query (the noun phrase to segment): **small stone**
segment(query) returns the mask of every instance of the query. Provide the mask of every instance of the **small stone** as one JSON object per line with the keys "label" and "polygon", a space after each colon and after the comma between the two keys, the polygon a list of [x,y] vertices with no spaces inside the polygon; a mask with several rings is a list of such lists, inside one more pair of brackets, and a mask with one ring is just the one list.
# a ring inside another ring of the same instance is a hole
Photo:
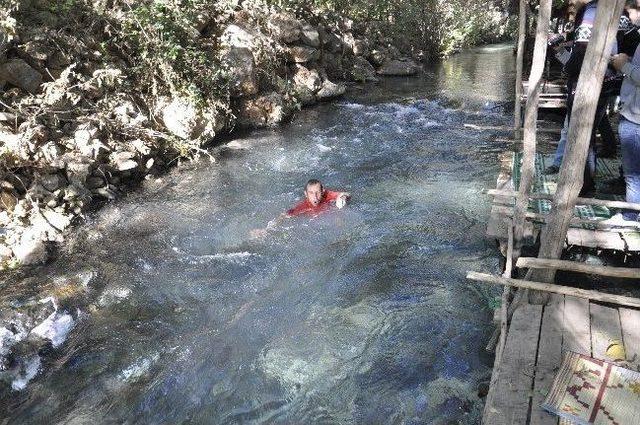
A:
{"label": "small stone", "polygon": [[51,209],[46,209],[42,211],[42,214],[49,224],[59,231],[64,231],[70,224],[72,219],[73,218],[63,213],[57,212]]}
{"label": "small stone", "polygon": [[125,171],[134,169],[138,167],[138,163],[131,158],[135,158],[135,153],[131,152],[123,151],[112,153],[110,157],[112,163],[113,163],[117,170],[121,171]]}
{"label": "small stone", "polygon": [[47,174],[40,177],[39,182],[47,191],[53,192],[63,187],[68,183],[65,177],[59,174]]}

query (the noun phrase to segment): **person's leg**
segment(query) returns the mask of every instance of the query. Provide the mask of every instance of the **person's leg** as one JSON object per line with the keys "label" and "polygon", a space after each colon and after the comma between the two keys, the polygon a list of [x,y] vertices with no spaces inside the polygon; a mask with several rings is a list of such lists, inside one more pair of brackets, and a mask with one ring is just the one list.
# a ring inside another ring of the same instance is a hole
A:
{"label": "person's leg", "polygon": [[610,121],[608,116],[606,113],[606,103],[605,106],[605,112],[598,128],[599,133],[600,132],[602,143],[602,148],[599,152],[599,156],[604,157],[614,157],[616,150],[616,142],[615,135],[612,129]]}
{"label": "person's leg", "polygon": [[[627,202],[640,203],[640,125],[625,119],[621,118],[619,126],[619,135],[621,144],[622,160],[623,168],[625,173],[626,189],[626,198]],[[638,211],[624,210],[623,217],[628,220],[638,220]]]}

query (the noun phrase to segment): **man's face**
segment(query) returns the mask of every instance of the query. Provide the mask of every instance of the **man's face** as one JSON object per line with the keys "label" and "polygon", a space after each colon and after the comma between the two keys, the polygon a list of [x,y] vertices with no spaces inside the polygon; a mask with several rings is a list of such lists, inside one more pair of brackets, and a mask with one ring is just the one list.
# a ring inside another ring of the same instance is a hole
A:
{"label": "man's face", "polygon": [[304,193],[306,198],[313,206],[318,206],[321,201],[323,197],[323,190],[321,184],[318,183],[307,186]]}

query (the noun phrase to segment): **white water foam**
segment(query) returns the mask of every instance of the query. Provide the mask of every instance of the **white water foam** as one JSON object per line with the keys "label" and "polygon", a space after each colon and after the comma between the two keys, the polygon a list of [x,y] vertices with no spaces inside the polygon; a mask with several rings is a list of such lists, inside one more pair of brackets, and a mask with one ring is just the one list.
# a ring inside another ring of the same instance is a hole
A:
{"label": "white water foam", "polygon": [[28,382],[36,376],[41,366],[41,361],[39,356],[35,355],[29,359],[20,374],[19,377],[13,380],[11,385],[13,390],[20,391],[27,387]]}

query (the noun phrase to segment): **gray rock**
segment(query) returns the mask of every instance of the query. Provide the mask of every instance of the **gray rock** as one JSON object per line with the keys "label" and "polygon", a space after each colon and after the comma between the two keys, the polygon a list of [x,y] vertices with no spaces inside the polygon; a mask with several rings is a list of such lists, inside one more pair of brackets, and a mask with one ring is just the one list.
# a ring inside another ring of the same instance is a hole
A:
{"label": "gray rock", "polygon": [[320,56],[320,51],[314,48],[302,45],[294,45],[296,46],[291,46],[286,49],[287,55],[290,62],[297,63],[305,63],[319,60]]}
{"label": "gray rock", "polygon": [[85,124],[81,124],[74,133],[74,142],[78,150],[84,155],[96,159],[102,151],[108,152],[110,149],[97,138],[98,134],[98,128],[91,124],[87,123]]}
{"label": "gray rock", "polygon": [[231,24],[224,31],[220,38],[221,39],[221,43],[225,46],[241,48],[251,48],[254,46],[256,35],[246,29],[236,25]]}
{"label": "gray rock", "polygon": [[307,89],[313,93],[317,92],[322,86],[322,82],[319,74],[317,70],[308,68],[302,65],[296,64],[293,79],[296,89],[303,87]]}
{"label": "gray rock", "polygon": [[378,75],[393,76],[409,76],[417,74],[421,69],[416,63],[409,59],[399,60],[393,59],[391,60],[387,60],[377,71]]}
{"label": "gray rock", "polygon": [[279,123],[289,116],[293,110],[291,102],[283,97],[282,95],[276,92],[271,92],[269,94],[250,99],[244,99],[239,102],[237,106],[236,116],[238,117],[238,122],[241,126],[250,127],[258,127],[273,126]]}
{"label": "gray rock", "polygon": [[372,81],[379,81],[376,77],[376,70],[365,58],[361,57],[355,57],[351,68],[349,71],[349,76],[355,81],[363,82]]}
{"label": "gray rock", "polygon": [[5,80],[13,85],[31,93],[37,93],[39,90],[43,79],[41,74],[30,66],[22,59],[11,59],[0,65],[0,80]]}
{"label": "gray rock", "polygon": [[65,177],[57,173],[54,174],[45,174],[40,177],[39,182],[47,191],[53,192],[67,185],[67,181]]}
{"label": "gray rock", "polygon": [[319,31],[314,27],[307,23],[302,26],[301,33],[301,39],[300,37],[301,42],[311,47],[317,48],[321,45]]}
{"label": "gray rock", "polygon": [[134,169],[138,167],[138,163],[132,159],[137,155],[133,152],[121,151],[119,152],[115,152],[110,155],[111,162],[117,170],[121,171],[125,171]]}
{"label": "gray rock", "polygon": [[62,213],[51,209],[45,209],[41,212],[43,216],[49,224],[59,231],[64,231],[71,223],[73,217],[67,214]]}
{"label": "gray rock", "polygon": [[186,140],[206,139],[214,137],[217,131],[221,129],[224,125],[224,120],[222,116],[218,115],[218,111],[204,110],[189,99],[185,98],[174,98],[167,103],[161,104],[161,112],[162,120],[166,128],[174,135]]}
{"label": "gray rock", "polygon": [[103,187],[90,191],[94,194],[107,199],[110,200],[115,200],[117,197],[117,192],[113,189],[110,187]]}
{"label": "gray rock", "polygon": [[368,59],[374,66],[379,67],[383,65],[388,59],[388,53],[386,49],[382,48],[378,48],[371,51],[369,55],[368,54]]}
{"label": "gray rock", "polygon": [[6,261],[10,259],[12,257],[13,253],[12,249],[8,246],[4,244],[0,244],[0,261]]}
{"label": "gray rock", "polygon": [[102,177],[96,176],[91,176],[87,178],[86,183],[86,187],[91,190],[101,188],[99,187],[103,187],[107,184],[106,183]]}
{"label": "gray rock", "polygon": [[292,15],[285,13],[276,13],[270,17],[267,23],[267,27],[276,40],[286,43],[291,43],[300,39],[302,26],[300,21],[299,21]]}
{"label": "gray rock", "polygon": [[231,94],[232,96],[237,97],[258,94],[258,82],[256,74],[254,56],[250,49],[245,47],[230,47],[224,51],[222,57],[229,69]]}
{"label": "gray rock", "polygon": [[343,95],[346,91],[346,87],[342,84],[336,84],[328,80],[325,80],[320,90],[316,95],[319,100],[323,100],[332,98]]}

